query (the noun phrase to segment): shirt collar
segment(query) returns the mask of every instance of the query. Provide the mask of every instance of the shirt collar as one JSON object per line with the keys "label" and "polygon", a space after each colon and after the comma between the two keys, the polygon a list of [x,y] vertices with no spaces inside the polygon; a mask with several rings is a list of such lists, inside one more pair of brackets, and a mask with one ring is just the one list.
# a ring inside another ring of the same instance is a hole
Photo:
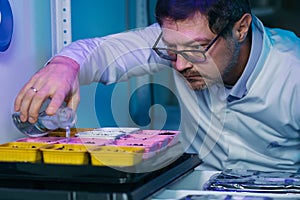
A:
{"label": "shirt collar", "polygon": [[[246,84],[256,65],[258,61],[259,57],[261,53],[263,41],[263,34],[257,26],[257,23],[252,22],[252,41],[250,55],[246,66],[241,76],[237,82],[231,89],[227,88],[228,89],[230,89],[230,91],[227,97],[227,99],[229,102],[240,99],[246,95],[247,91]],[[254,16],[253,21],[257,20]]]}

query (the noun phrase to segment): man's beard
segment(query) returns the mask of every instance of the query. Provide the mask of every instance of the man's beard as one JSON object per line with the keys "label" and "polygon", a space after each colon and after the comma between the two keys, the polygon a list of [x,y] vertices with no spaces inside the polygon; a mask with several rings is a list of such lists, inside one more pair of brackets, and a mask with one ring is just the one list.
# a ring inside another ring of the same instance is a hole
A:
{"label": "man's beard", "polygon": [[231,58],[229,60],[232,62],[228,62],[228,63],[225,69],[222,74],[222,80],[226,80],[228,76],[229,77],[232,74],[233,70],[238,63],[238,59],[240,54],[241,44],[237,41],[232,38],[233,37],[228,37],[227,42],[228,45],[227,46],[228,51],[227,51],[230,56],[227,56]]}

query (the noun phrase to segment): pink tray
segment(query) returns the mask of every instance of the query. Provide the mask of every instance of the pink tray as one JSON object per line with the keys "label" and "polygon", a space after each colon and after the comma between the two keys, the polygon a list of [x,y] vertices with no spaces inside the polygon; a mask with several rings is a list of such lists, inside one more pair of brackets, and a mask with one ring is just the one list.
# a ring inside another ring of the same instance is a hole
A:
{"label": "pink tray", "polygon": [[63,138],[59,137],[30,137],[26,138],[22,138],[15,141],[18,142],[32,142],[43,143],[52,144],[57,143]]}
{"label": "pink tray", "polygon": [[126,138],[138,139],[143,140],[155,140],[160,142],[160,147],[164,147],[166,145],[166,141],[168,146],[172,145],[178,142],[179,142],[179,137],[180,131],[164,130],[142,130],[135,133],[129,134]]}
{"label": "pink tray", "polygon": [[159,150],[160,145],[158,141],[154,140],[144,140],[128,138],[124,138],[116,140],[114,142],[115,145],[124,146],[130,146],[145,147],[145,152],[147,153],[151,152],[155,152],[155,151]]}
{"label": "pink tray", "polygon": [[110,143],[114,140],[107,139],[97,138],[82,138],[76,137],[72,137],[70,138],[65,138],[59,141],[60,144],[65,143],[72,144],[76,144],[93,145],[105,145]]}

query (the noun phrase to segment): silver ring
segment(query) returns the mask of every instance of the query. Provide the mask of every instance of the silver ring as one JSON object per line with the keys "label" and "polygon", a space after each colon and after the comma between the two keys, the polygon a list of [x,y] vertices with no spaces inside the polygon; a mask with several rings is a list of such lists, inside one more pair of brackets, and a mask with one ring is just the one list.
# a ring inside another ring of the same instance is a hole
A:
{"label": "silver ring", "polygon": [[32,87],[29,88],[34,91],[36,94],[38,91],[38,90],[32,86]]}

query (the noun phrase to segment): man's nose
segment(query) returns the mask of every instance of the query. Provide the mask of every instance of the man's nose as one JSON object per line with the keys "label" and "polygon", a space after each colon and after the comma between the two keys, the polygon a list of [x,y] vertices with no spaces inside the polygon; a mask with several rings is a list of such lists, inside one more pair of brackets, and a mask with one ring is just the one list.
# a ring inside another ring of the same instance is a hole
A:
{"label": "man's nose", "polygon": [[178,71],[181,72],[187,69],[192,67],[192,64],[183,57],[182,55],[178,54],[177,57],[177,59],[174,64],[174,68]]}

